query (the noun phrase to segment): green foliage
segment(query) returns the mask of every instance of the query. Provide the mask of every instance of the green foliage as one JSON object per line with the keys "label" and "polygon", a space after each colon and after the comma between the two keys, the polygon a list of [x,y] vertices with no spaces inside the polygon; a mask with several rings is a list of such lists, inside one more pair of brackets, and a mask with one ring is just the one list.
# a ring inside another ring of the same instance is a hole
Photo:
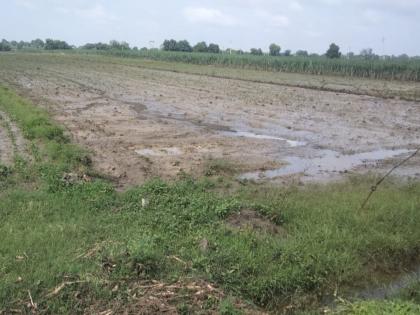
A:
{"label": "green foliage", "polygon": [[351,304],[340,311],[338,311],[334,314],[341,315],[416,315],[420,314],[420,305],[408,302],[398,301],[368,301]]}
{"label": "green foliage", "polygon": [[65,50],[72,49],[72,48],[69,44],[64,41],[59,40],[47,39],[46,38],[44,49],[47,50]]}
{"label": "green foliage", "polygon": [[10,167],[0,164],[0,181],[4,180],[5,179],[12,174],[12,169]]}
{"label": "green foliage", "polygon": [[332,43],[326,53],[326,57],[329,58],[333,59],[336,58],[340,58],[341,56],[341,54],[339,46],[334,43]]}
{"label": "green foliage", "polygon": [[43,40],[38,38],[39,39],[32,40],[30,46],[34,48],[41,49],[43,49],[45,46],[45,44]]}
{"label": "green foliage", "polygon": [[208,47],[205,41],[197,43],[193,48],[193,51],[196,52],[205,53],[203,52],[208,52]]}
{"label": "green foliage", "polygon": [[284,55],[286,57],[292,56],[291,55],[291,50],[287,49],[289,50],[285,50]]}
{"label": "green foliage", "polygon": [[186,40],[180,40],[182,41],[178,41],[176,45],[176,51],[185,52],[192,52],[192,48],[188,41]]}
{"label": "green foliage", "polygon": [[220,50],[219,45],[212,43],[210,43],[208,47],[208,52],[211,53],[218,53],[216,54],[220,53]]}
{"label": "green foliage", "polygon": [[67,143],[69,139],[64,134],[64,129],[56,124],[53,123],[46,112],[33,106],[23,99],[17,96],[6,88],[0,87],[0,105],[9,112],[13,119],[17,120],[25,136],[26,137],[31,140],[37,139],[44,140],[53,140],[62,143]]}
{"label": "green foliage", "polygon": [[3,39],[0,43],[0,51],[9,51],[11,50],[11,46],[7,40]]}
{"label": "green foliage", "polygon": [[170,40],[165,40],[162,45],[162,49],[165,51],[170,51],[187,52],[191,52],[194,50],[193,49],[187,40],[182,40],[177,42],[176,40],[172,39]]}
{"label": "green foliage", "polygon": [[[163,47],[164,50],[148,50],[116,52],[114,51],[95,51],[95,54],[114,55],[126,57],[131,57],[144,58],[150,60],[154,60],[185,63],[199,65],[213,65],[223,67],[248,69],[268,71],[310,74],[321,75],[337,75],[341,76],[389,80],[420,81],[420,61],[413,59],[367,60],[360,58],[327,58],[323,56],[312,55],[308,57],[295,56],[291,56],[289,51],[285,51],[283,55],[274,57],[265,55],[258,49],[254,49],[252,54],[249,53],[245,54],[236,52],[215,54],[207,53],[188,53],[173,51],[168,51]],[[86,50],[81,53],[87,53],[90,51]]]}
{"label": "green foliage", "polygon": [[230,299],[224,299],[220,304],[219,309],[220,315],[238,315],[243,314],[241,311],[236,308]]}
{"label": "green foliage", "polygon": [[111,46],[105,43],[97,42],[99,43],[88,43],[81,47],[82,49],[95,50],[107,50],[111,49]]}
{"label": "green foliage", "polygon": [[263,54],[262,50],[260,48],[256,49],[258,48],[251,48],[250,53],[251,55],[258,56],[262,56]]}
{"label": "green foliage", "polygon": [[296,51],[295,55],[301,57],[308,57],[309,55],[307,51],[303,50],[300,50]]}
{"label": "green foliage", "polygon": [[[118,50],[130,50],[130,47],[128,43],[124,41],[111,40],[109,44],[109,48],[111,49]],[[103,49],[106,46],[100,45],[99,46],[99,47]],[[98,46],[98,45],[96,46],[97,48]]]}
{"label": "green foliage", "polygon": [[280,56],[281,47],[280,46],[273,43],[269,47],[269,52],[270,56]]}
{"label": "green foliage", "polygon": [[206,42],[203,41],[198,43],[193,47],[193,51],[195,52],[204,53],[220,53],[220,49],[219,45],[212,43],[211,43],[207,46]]}

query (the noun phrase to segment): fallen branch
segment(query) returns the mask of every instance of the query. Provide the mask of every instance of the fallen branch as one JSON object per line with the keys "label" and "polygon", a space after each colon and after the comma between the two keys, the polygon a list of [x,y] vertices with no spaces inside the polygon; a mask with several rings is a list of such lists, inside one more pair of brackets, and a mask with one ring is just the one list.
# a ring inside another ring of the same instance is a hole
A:
{"label": "fallen branch", "polygon": [[37,304],[34,303],[33,299],[29,290],[28,289],[28,293],[30,301],[29,307],[35,311],[37,308]]}
{"label": "fallen branch", "polygon": [[388,171],[383,177],[379,179],[375,185],[371,187],[371,190],[367,197],[360,207],[359,211],[363,210],[369,201],[372,196],[376,191],[377,189],[382,183],[394,170],[398,168],[404,164],[409,160],[415,156],[420,152],[420,147],[419,147],[409,156],[403,160],[401,161]]}
{"label": "fallen branch", "polygon": [[58,294],[62,289],[68,285],[70,285],[78,283],[84,283],[87,281],[67,281],[62,283],[58,286],[52,291],[48,294],[45,296],[48,298],[52,297]]}

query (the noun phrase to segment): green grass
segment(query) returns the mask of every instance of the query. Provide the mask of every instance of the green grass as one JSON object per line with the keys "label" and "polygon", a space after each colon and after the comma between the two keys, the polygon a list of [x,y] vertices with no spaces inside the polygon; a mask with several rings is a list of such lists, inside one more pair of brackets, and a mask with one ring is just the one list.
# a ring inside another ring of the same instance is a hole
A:
{"label": "green grass", "polygon": [[345,306],[342,310],[338,311],[337,314],[344,315],[415,315],[420,314],[420,305],[409,302],[396,300],[394,301],[369,301],[359,302]]}
{"label": "green grass", "polygon": [[[222,288],[227,294],[251,301],[268,309],[318,309],[319,298],[323,295],[340,294],[358,285],[362,286],[383,275],[399,272],[420,256],[420,241],[420,183],[388,183],[379,189],[365,210],[358,210],[374,178],[356,178],[341,184],[285,188],[247,185],[230,194],[220,193],[218,180],[210,178],[195,180],[185,176],[170,184],[157,179],[122,193],[116,192],[111,184],[100,179],[83,176],[92,173],[87,153],[70,142],[64,130],[52,121],[46,113],[6,88],[0,88],[0,109],[8,113],[24,132],[34,157],[32,161],[17,160],[16,164],[0,173],[0,215],[0,310],[20,309],[28,312],[29,293],[40,312],[54,314],[81,313],[93,304],[111,308],[114,302],[129,305],[134,302],[130,292],[136,282],[155,280],[170,284],[183,279],[203,279]],[[285,234],[280,235],[251,230],[238,230],[226,224],[226,217],[242,208],[253,209],[284,230]],[[350,314],[363,314],[365,308],[392,309],[393,305],[388,303],[367,302],[353,305]],[[215,306],[223,314],[237,314],[235,304],[229,299],[225,299]],[[176,306],[188,313],[192,302],[184,297]],[[403,302],[400,307],[417,307],[417,300]],[[74,181],[63,180],[63,175],[71,172],[77,175]],[[54,289],[67,282],[56,294],[50,294]],[[217,169],[225,169],[224,163],[217,162]],[[207,301],[208,308],[214,307],[213,302]],[[205,239],[207,247],[200,246]]]}

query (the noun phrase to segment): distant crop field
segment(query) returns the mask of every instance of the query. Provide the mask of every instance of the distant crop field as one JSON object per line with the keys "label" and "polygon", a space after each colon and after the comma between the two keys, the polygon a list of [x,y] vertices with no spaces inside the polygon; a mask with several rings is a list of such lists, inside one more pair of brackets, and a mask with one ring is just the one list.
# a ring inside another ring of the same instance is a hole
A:
{"label": "distant crop field", "polygon": [[350,77],[366,78],[386,80],[420,81],[420,60],[414,59],[367,60],[359,58],[348,59],[344,58],[330,59],[323,57],[269,56],[267,55],[259,56],[247,54],[242,55],[236,54],[227,54],[176,52],[172,52],[157,50],[146,50],[142,51],[124,50],[123,51],[113,50],[102,51],[96,50],[84,50],[78,49],[73,52],[88,54],[99,54],[126,57],[146,58],[153,60],[188,63],[200,65],[210,65],[268,71],[298,73],[322,75],[334,75]]}

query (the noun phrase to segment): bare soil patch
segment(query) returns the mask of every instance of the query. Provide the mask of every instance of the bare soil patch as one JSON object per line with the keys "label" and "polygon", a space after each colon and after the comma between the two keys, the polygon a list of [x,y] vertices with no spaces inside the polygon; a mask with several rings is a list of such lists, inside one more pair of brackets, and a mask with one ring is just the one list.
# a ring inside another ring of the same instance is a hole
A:
{"label": "bare soil patch", "polygon": [[[338,156],[353,154],[360,156],[369,156],[369,152],[403,149],[409,151],[420,145],[420,104],[416,102],[268,84],[141,68],[128,64],[117,58],[112,64],[101,58],[89,59],[61,56],[56,56],[53,63],[45,56],[27,56],[13,55],[14,62],[5,63],[0,72],[3,81],[15,86],[28,95],[39,100],[51,111],[56,119],[67,127],[77,142],[92,150],[94,163],[97,169],[117,179],[121,186],[136,184],[157,176],[167,179],[173,178],[182,173],[203,174],[208,160],[217,159],[240,165],[243,172],[276,169],[292,160],[316,161],[331,153]],[[323,180],[338,179],[350,173],[362,173],[370,170],[385,171],[388,163],[379,163],[381,159],[373,158],[335,172],[332,167],[320,168],[319,172],[305,174],[305,170],[293,174],[281,175],[270,178],[279,182]],[[419,177],[412,167],[399,169],[401,175]],[[390,163],[402,157],[390,155],[383,159]]]}
{"label": "bare soil patch", "polygon": [[226,221],[229,226],[237,229],[244,230],[252,230],[260,232],[267,232],[272,234],[276,234],[282,236],[286,236],[286,231],[282,227],[275,224],[268,219],[264,217],[254,210],[248,209],[243,209],[233,214],[228,217]]}

